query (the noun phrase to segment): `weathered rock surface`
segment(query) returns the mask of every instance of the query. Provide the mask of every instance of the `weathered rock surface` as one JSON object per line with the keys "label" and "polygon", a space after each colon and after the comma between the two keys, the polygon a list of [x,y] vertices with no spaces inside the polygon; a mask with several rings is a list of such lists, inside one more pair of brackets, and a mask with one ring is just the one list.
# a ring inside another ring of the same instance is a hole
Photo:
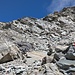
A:
{"label": "weathered rock surface", "polygon": [[[5,22],[0,22],[0,73],[1,73],[0,75],[34,75],[74,75],[75,73],[75,45],[72,45],[73,42],[75,42],[75,7],[68,7],[66,8],[65,8],[59,12],[54,12],[54,14],[50,14],[47,16],[41,19],[37,19],[29,17],[25,17],[17,20],[11,21],[13,22],[9,22],[3,23]],[[51,49],[52,49],[54,55],[49,57],[45,54]],[[45,57],[46,57],[48,61],[42,65],[41,66],[42,61],[40,60]],[[44,55],[43,51],[47,51],[46,52]],[[51,62],[49,61],[50,59],[51,61]]]}

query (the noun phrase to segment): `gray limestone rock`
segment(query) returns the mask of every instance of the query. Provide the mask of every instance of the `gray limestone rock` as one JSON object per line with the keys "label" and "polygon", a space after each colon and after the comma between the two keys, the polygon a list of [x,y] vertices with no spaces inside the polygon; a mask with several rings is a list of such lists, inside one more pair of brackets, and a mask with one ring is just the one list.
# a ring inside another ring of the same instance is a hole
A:
{"label": "gray limestone rock", "polygon": [[65,60],[61,59],[57,62],[57,65],[62,69],[66,70],[67,69],[68,71],[69,67],[73,66],[74,68],[75,66],[75,61],[71,60],[69,60],[63,59]]}

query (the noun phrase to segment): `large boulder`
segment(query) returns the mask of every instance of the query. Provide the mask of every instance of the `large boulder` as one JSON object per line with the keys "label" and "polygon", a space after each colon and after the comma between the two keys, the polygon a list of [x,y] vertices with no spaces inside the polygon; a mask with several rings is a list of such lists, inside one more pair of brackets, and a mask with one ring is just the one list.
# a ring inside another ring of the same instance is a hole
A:
{"label": "large boulder", "polygon": [[73,60],[75,60],[75,53],[68,53],[65,55],[66,59]]}
{"label": "large boulder", "polygon": [[61,69],[68,70],[70,66],[71,67],[75,67],[75,61],[71,60],[65,60],[67,59],[62,60],[62,59],[58,61],[57,64]]}
{"label": "large boulder", "polygon": [[32,44],[27,42],[21,42],[23,41],[19,42],[16,43],[18,47],[22,52],[23,53],[25,53],[32,50],[33,49],[33,45]]}
{"label": "large boulder", "polygon": [[71,45],[67,50],[67,53],[65,55],[66,59],[71,60],[75,60],[75,46]]}
{"label": "large boulder", "polygon": [[55,48],[56,52],[61,52],[65,51],[68,47],[69,46],[63,45],[57,45]]}
{"label": "large boulder", "polygon": [[54,59],[54,54],[52,54],[49,56],[50,55],[45,56],[42,60],[42,65],[47,63],[51,63]]}
{"label": "large boulder", "polygon": [[1,55],[0,59],[0,63],[3,63],[8,62],[15,59],[23,57],[20,55],[22,55],[18,47],[14,44],[10,42],[8,42],[3,44],[0,46],[0,57]]}

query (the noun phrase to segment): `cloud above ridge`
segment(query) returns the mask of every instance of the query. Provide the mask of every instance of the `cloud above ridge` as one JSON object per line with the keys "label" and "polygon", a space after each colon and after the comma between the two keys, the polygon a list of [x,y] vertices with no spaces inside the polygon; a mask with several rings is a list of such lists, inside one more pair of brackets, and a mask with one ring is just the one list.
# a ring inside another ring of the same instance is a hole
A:
{"label": "cloud above ridge", "polygon": [[74,6],[75,4],[75,0],[52,0],[52,3],[48,6],[47,11],[53,13],[55,11],[59,11],[63,9],[65,7]]}

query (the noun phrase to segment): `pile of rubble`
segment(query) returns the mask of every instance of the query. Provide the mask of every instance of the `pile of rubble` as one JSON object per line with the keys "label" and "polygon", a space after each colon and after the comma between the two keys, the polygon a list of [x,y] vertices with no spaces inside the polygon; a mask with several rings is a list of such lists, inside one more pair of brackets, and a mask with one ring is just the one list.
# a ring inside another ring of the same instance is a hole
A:
{"label": "pile of rubble", "polygon": [[[63,50],[61,50],[58,48],[59,49],[53,52],[53,51],[51,48],[48,52],[46,51],[37,51],[25,52],[27,53],[23,54],[19,53],[19,55],[20,57],[19,57],[15,59],[13,59],[14,57],[13,58],[11,54],[10,56],[11,53],[9,55],[7,54],[1,59],[0,60],[0,64],[1,62],[0,67],[0,74],[3,75],[1,74],[6,75],[6,74],[11,75],[74,75],[75,73],[75,45],[71,45],[69,46]],[[27,54],[28,57],[27,58],[26,55],[24,54]],[[21,54],[23,56],[20,56],[20,55]],[[10,61],[9,56],[11,59]],[[16,55],[14,54],[13,54],[14,56]],[[23,57],[24,55],[25,55],[25,57]],[[18,56],[18,52],[17,55]],[[8,58],[8,62],[7,60]],[[24,58],[26,59],[23,59]]]}
{"label": "pile of rubble", "polygon": [[[64,75],[74,75],[75,74],[75,45],[72,45],[66,49],[66,50],[61,52],[61,51],[57,53],[56,53],[56,55],[55,55],[57,59],[57,62],[56,62],[60,70]],[[57,58],[57,57],[59,57]],[[59,58],[59,59],[58,59]]]}

